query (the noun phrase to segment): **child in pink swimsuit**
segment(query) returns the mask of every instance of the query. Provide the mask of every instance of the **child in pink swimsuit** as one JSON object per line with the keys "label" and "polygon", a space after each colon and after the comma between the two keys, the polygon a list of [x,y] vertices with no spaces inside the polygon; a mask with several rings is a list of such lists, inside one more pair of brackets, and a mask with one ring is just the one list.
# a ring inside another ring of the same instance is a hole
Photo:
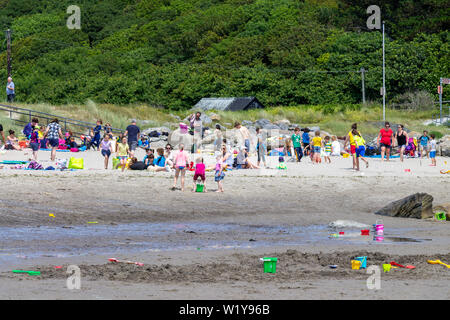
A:
{"label": "child in pink swimsuit", "polygon": [[201,157],[196,159],[196,163],[194,176],[193,181],[194,185],[193,192],[195,192],[197,180],[200,178],[201,179],[204,186],[203,191],[203,192],[207,192],[206,187],[206,182],[205,184],[206,179],[205,175],[206,167],[203,161],[203,157],[202,159]]}
{"label": "child in pink swimsuit", "polygon": [[172,190],[175,190],[176,188],[178,177],[181,171],[181,191],[184,191],[184,184],[185,178],[186,168],[188,164],[188,154],[184,149],[184,145],[180,143],[179,149],[174,158],[175,166],[176,170]]}

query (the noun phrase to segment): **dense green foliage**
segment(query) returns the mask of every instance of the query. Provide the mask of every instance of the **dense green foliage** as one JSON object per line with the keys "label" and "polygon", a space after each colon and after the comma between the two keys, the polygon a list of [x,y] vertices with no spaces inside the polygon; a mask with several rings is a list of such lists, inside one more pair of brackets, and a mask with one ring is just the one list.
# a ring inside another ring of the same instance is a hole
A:
{"label": "dense green foliage", "polygon": [[[202,97],[217,96],[255,96],[268,106],[310,104],[357,103],[361,102],[361,75],[358,70],[366,68],[366,96],[368,100],[380,100],[380,88],[382,84],[382,63],[381,32],[366,30],[367,7],[373,1],[339,0],[130,0],[82,0],[76,1],[81,10],[81,30],[70,30],[66,27],[67,7],[75,3],[68,0],[0,0],[0,28],[13,30],[13,75],[17,90],[17,100],[23,102],[82,103],[89,99],[101,103],[126,104],[139,102],[176,109],[190,108]],[[386,50],[388,100],[409,91],[423,90],[435,94],[440,77],[449,76],[450,36],[448,29],[450,13],[445,0],[393,1],[380,1],[382,18],[386,20],[388,36]],[[1,78],[6,79],[6,46],[1,42],[0,52]]]}

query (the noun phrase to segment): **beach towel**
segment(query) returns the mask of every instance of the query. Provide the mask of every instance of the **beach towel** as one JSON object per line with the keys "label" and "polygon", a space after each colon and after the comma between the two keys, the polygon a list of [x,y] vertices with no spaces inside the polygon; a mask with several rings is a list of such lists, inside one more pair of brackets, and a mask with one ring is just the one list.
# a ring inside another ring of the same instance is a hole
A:
{"label": "beach towel", "polygon": [[33,161],[30,162],[27,168],[29,169],[38,170],[42,170],[43,168],[43,166],[37,162],[33,160]]}

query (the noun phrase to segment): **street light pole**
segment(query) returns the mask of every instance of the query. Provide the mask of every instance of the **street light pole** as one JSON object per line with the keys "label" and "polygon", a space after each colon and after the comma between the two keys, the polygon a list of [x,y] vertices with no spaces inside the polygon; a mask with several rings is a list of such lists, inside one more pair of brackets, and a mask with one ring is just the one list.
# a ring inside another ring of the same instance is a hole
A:
{"label": "street light pole", "polygon": [[385,110],[386,97],[385,78],[385,25],[383,20],[382,27],[382,38],[383,42],[382,46],[383,56],[383,87],[382,91],[383,95],[383,121],[386,121]]}

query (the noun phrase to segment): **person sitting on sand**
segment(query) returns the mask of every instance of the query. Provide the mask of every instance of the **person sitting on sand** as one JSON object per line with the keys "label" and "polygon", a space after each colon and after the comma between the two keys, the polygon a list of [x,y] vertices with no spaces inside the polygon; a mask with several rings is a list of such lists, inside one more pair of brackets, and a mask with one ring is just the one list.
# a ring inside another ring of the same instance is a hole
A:
{"label": "person sitting on sand", "polygon": [[104,127],[104,135],[109,135],[111,140],[112,138],[113,140],[113,136],[112,127],[110,123],[106,123]]}
{"label": "person sitting on sand", "polygon": [[143,161],[148,167],[146,168],[149,169],[149,167],[154,167],[154,154],[152,153],[147,155],[146,155]]}
{"label": "person sitting on sand", "polygon": [[157,152],[157,157],[154,159],[153,166],[149,166],[148,169],[153,171],[156,172],[160,172],[164,171],[166,172],[170,172],[170,170],[168,166],[166,164],[166,160],[164,156],[164,150],[163,148],[159,148],[155,151]]}
{"label": "person sitting on sand", "polygon": [[75,140],[75,137],[71,136],[69,142],[67,143],[67,147],[70,149],[78,149],[79,147]]}
{"label": "person sitting on sand", "polygon": [[131,160],[129,167],[130,170],[147,170],[148,166],[142,161],[138,161],[136,157],[132,157]]}
{"label": "person sitting on sand", "polygon": [[202,157],[200,157],[196,159],[195,171],[193,179],[193,192],[197,191],[196,190],[196,184],[199,178],[201,179],[203,186],[203,192],[207,193],[206,186],[206,173],[205,175],[206,167],[204,161]]}
{"label": "person sitting on sand", "polygon": [[256,165],[253,164],[248,158],[248,152],[246,147],[245,146],[241,146],[240,151],[237,156],[237,169],[260,169],[260,167]]}
{"label": "person sitting on sand", "polygon": [[171,169],[175,169],[174,160],[174,154],[172,145],[168,143],[165,147],[164,156],[166,160],[166,165],[168,168],[168,170],[170,173]]}
{"label": "person sitting on sand", "polygon": [[22,149],[23,148],[18,145],[18,139],[15,135],[15,131],[13,130],[9,130],[9,134],[6,139],[6,144],[5,149],[8,150],[17,150],[21,151]]}
{"label": "person sitting on sand", "polygon": [[148,138],[144,136],[141,136],[139,141],[138,142],[138,147],[139,147],[145,150],[149,148],[150,146],[150,144]]}
{"label": "person sitting on sand", "polygon": [[[146,154],[143,159],[142,161],[148,165],[153,165],[154,153],[153,154],[153,149],[147,148],[146,150]],[[153,156],[152,158],[153,158],[151,162],[150,162],[149,158],[151,157],[149,156]]]}

